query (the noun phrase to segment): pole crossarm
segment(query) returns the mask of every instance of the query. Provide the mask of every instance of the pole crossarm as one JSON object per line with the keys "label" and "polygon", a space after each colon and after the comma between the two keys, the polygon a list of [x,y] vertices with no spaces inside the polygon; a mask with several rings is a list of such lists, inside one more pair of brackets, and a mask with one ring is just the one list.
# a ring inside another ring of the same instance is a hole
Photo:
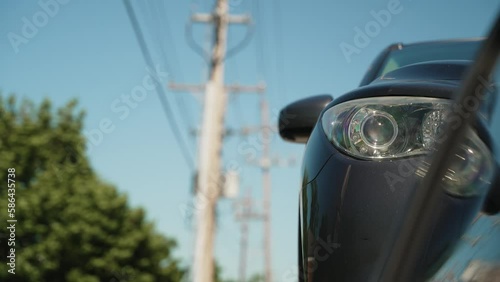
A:
{"label": "pole crossarm", "polygon": [[288,157],[290,158],[272,157],[264,158],[264,157],[256,159],[251,161],[247,160],[246,162],[247,164],[256,166],[261,168],[265,168],[267,169],[273,167],[291,167],[296,165],[296,159],[294,156]]}
{"label": "pole crossarm", "polygon": [[244,213],[242,214],[236,214],[235,217],[236,221],[241,221],[253,219],[258,220],[264,220],[266,217],[267,216],[261,213]]}
{"label": "pole crossarm", "polygon": [[[251,94],[260,94],[264,93],[266,89],[266,83],[261,83],[254,85],[241,85],[237,83],[235,84],[230,84],[225,86],[224,88],[227,93],[236,94],[248,93]],[[200,93],[204,93],[206,88],[206,84],[185,84],[173,82],[170,82],[168,86],[170,90],[181,92]]]}
{"label": "pole crossarm", "polygon": [[[196,13],[191,16],[191,21],[197,23],[213,23],[217,20],[217,15],[211,14],[200,13]],[[226,18],[228,23],[231,24],[251,24],[252,22],[251,16],[247,15],[227,15]]]}

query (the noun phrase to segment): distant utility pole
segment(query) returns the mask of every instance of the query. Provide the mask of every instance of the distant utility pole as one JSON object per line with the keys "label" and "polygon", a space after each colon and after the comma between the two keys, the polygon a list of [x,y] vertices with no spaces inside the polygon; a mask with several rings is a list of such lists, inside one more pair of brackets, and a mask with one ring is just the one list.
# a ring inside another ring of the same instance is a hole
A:
{"label": "distant utility pole", "polygon": [[240,242],[239,280],[241,282],[245,282],[246,280],[247,253],[248,247],[248,222],[253,219],[263,219],[262,214],[256,213],[253,210],[253,201],[250,193],[240,201],[236,202],[236,206],[238,209],[235,216],[236,220],[240,222],[241,233]]}
{"label": "distant utility pole", "polygon": [[263,148],[261,161],[261,165],[263,180],[263,203],[264,225],[264,247],[265,279],[266,282],[271,282],[272,280],[271,237],[271,184],[270,171],[271,161],[269,153],[271,138],[271,129],[269,123],[269,107],[266,99],[262,98],[260,105],[262,129],[263,141]]}
{"label": "distant utility pole", "polygon": [[215,265],[213,256],[214,252],[215,218],[215,210],[220,191],[222,139],[225,131],[224,122],[227,100],[227,90],[232,92],[243,91],[262,91],[262,86],[252,87],[235,86],[229,87],[224,86],[224,62],[226,54],[227,37],[229,24],[250,24],[250,17],[228,15],[228,0],[217,0],[213,14],[194,14],[191,18],[192,22],[208,23],[214,25],[214,41],[210,60],[208,81],[205,86],[194,85],[184,85],[173,83],[169,86],[174,90],[181,91],[205,90],[205,94],[198,153],[198,169],[196,202],[198,207],[194,260],[192,271],[193,282],[213,282]]}
{"label": "distant utility pole", "polygon": [[[243,128],[241,132],[245,134],[245,135],[257,132],[262,135],[262,152],[260,158],[256,164],[261,168],[262,174],[262,188],[263,193],[262,204],[263,204],[261,214],[252,212],[247,215],[240,217],[242,221],[246,219],[260,219],[264,221],[263,245],[264,249],[264,276],[266,282],[272,282],[272,260],[271,229],[271,184],[270,167],[276,165],[293,165],[295,161],[294,159],[284,160],[278,158],[272,159],[270,155],[270,146],[273,136],[273,129],[270,125],[270,113],[267,99],[263,95],[259,105],[261,124],[257,129],[250,127]],[[247,231],[245,225],[242,228],[242,234]],[[243,234],[241,238],[245,238]],[[239,254],[241,258],[243,255]]]}
{"label": "distant utility pole", "polygon": [[248,224],[247,220],[243,220],[241,223],[241,232],[240,247],[240,251],[239,272],[239,281],[241,282],[245,282],[246,280],[246,268],[247,260],[248,238]]}

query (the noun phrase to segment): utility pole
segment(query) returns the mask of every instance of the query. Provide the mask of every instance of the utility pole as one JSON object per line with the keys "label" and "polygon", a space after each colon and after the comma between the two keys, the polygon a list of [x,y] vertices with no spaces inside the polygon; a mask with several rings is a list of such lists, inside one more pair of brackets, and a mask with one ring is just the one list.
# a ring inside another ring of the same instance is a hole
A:
{"label": "utility pole", "polygon": [[246,268],[247,260],[248,238],[248,225],[249,215],[251,212],[251,206],[252,204],[250,195],[246,195],[239,204],[241,205],[241,212],[236,214],[236,220],[241,221],[240,230],[241,228],[240,235],[240,248],[239,269],[239,282],[246,282]]}
{"label": "utility pole", "polygon": [[270,142],[272,137],[270,133],[271,129],[269,126],[269,110],[267,100],[263,97],[260,102],[261,113],[262,133],[264,142],[263,143],[263,148],[261,162],[261,166],[263,181],[263,203],[264,225],[264,248],[265,280],[267,282],[271,282],[272,280],[271,237],[271,184],[270,171],[271,161],[269,153]]}
{"label": "utility pole", "polygon": [[201,136],[199,142],[198,176],[196,202],[201,208],[197,213],[197,222],[193,271],[193,282],[208,282],[213,281],[215,264],[213,256],[214,252],[215,214],[216,205],[219,194],[219,185],[221,161],[222,139],[224,127],[224,120],[227,97],[224,88],[224,59],[226,48],[228,24],[228,5],[227,0],[217,0],[214,13],[206,17],[202,15],[198,16],[198,21],[211,22],[215,25],[215,39],[210,64],[209,77],[207,82],[202,121]]}
{"label": "utility pole", "polygon": [[235,202],[234,208],[236,208],[235,217],[236,221],[240,222],[241,233],[240,242],[240,250],[239,273],[239,282],[245,282],[246,280],[247,251],[248,247],[248,232],[249,230],[248,225],[249,221],[254,219],[259,220],[264,220],[264,214],[260,213],[254,211],[254,203],[250,192],[240,200]]}
{"label": "utility pole", "polygon": [[248,222],[244,219],[241,223],[241,230],[240,247],[240,251],[239,272],[239,281],[241,282],[245,282],[246,280],[246,268],[247,260],[248,238]]}
{"label": "utility pole", "polygon": [[250,24],[250,17],[245,15],[229,15],[228,0],[217,0],[214,11],[210,14],[194,14],[190,19],[194,22],[213,24],[215,30],[214,39],[209,66],[209,75],[206,85],[193,85],[170,83],[170,88],[179,91],[205,91],[204,103],[198,153],[198,175],[196,185],[197,225],[196,229],[194,261],[192,269],[192,281],[197,282],[213,282],[215,265],[214,260],[215,214],[216,206],[220,193],[222,139],[225,133],[224,122],[227,100],[227,92],[263,92],[262,84],[255,87],[246,87],[237,85],[229,86],[224,86],[224,62],[226,54],[227,37],[229,24]]}
{"label": "utility pole", "polygon": [[[271,181],[270,170],[271,166],[277,165],[282,166],[293,165],[295,161],[294,157],[288,160],[277,158],[271,158],[270,153],[270,144],[273,138],[273,128],[270,124],[270,114],[268,102],[264,96],[262,96],[259,105],[261,124],[257,127],[244,127],[239,133],[243,135],[248,135],[254,133],[260,133],[262,136],[262,152],[260,158],[256,163],[252,162],[250,163],[260,167],[262,174],[262,189],[263,193],[262,202],[262,213],[256,213],[252,211],[247,215],[238,217],[236,218],[242,220],[253,218],[251,219],[259,219],[264,221],[263,245],[264,253],[264,277],[266,282],[272,282],[272,256],[271,233]],[[247,231],[242,226],[242,233]]]}

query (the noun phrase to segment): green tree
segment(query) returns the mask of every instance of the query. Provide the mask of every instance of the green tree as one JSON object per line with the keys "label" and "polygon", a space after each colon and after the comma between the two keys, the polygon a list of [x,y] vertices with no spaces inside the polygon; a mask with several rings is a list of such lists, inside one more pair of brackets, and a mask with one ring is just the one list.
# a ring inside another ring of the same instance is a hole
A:
{"label": "green tree", "polygon": [[265,279],[264,275],[260,274],[256,274],[252,275],[249,279],[248,282],[264,282],[265,280]]}
{"label": "green tree", "polygon": [[[152,223],[148,222],[142,209],[130,207],[126,196],[117,192],[116,188],[100,180],[92,169],[85,153],[85,137],[81,134],[84,115],[81,111],[76,114],[76,101],[71,101],[54,114],[49,100],[44,100],[38,107],[29,101],[17,102],[14,96],[5,98],[0,95],[0,177],[1,181],[0,198],[0,252],[0,281],[47,281],[51,282],[66,281],[82,282],[113,281],[180,281],[185,272],[170,252],[176,247],[176,242],[156,232]],[[15,276],[9,273],[6,258],[11,251],[6,242],[10,234],[6,228],[8,195],[7,184],[7,168],[15,168],[15,204],[16,232],[15,249],[16,263]]]}

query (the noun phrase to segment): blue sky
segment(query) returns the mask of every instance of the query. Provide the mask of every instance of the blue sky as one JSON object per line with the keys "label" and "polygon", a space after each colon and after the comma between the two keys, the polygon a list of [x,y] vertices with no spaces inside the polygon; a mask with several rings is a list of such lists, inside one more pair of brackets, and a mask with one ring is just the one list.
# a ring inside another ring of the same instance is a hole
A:
{"label": "blue sky", "polygon": [[[87,113],[85,132],[90,136],[104,119],[112,123],[98,145],[90,145],[89,157],[101,177],[128,194],[133,205],[146,207],[149,218],[156,222],[159,231],[178,240],[179,247],[176,253],[187,266],[192,261],[194,230],[189,222],[180,212],[179,207],[191,201],[192,170],[185,163],[154,91],[148,91],[142,100],[131,106],[122,101],[122,95],[129,95],[136,86],[141,86],[148,73],[121,1],[68,0],[44,20],[40,13],[44,11],[40,4],[51,1],[22,1],[8,0],[0,2],[0,90],[4,93],[13,93],[37,101],[48,96],[58,107],[73,97],[78,97],[81,106]],[[256,33],[245,49],[227,60],[226,83],[255,84],[263,79],[267,84],[270,107],[274,113],[289,102],[314,94],[327,93],[338,96],[356,87],[374,57],[390,43],[484,36],[500,7],[500,2],[493,0],[471,1],[467,0],[443,1],[405,0],[349,1],[345,0],[279,1],[278,5],[262,0],[231,0],[231,12],[236,13],[253,13]],[[184,27],[192,11],[206,12],[213,6],[211,1],[166,1],[164,6],[153,0],[150,6],[135,1],[135,7],[153,53],[154,61],[168,76],[163,79],[165,84],[171,79],[181,83],[204,83],[206,75],[206,63],[187,45]],[[295,267],[298,193],[300,182],[300,164],[290,167],[277,167],[272,169],[273,269],[276,281],[288,281],[285,274]],[[231,200],[222,199],[218,208],[217,259],[224,269],[225,277],[237,278],[239,226],[234,220]],[[201,96],[166,91],[190,154],[196,156],[196,141],[189,132],[200,124]],[[244,158],[237,150],[239,144],[251,141],[246,137],[230,137],[226,139],[223,155],[226,161],[236,161],[242,168],[241,191],[250,191],[257,200],[261,195],[261,181],[259,169],[245,164]],[[226,124],[232,128],[259,124],[258,95],[230,96]],[[347,59],[340,47],[341,43],[355,45],[356,28],[363,30],[374,18],[373,14],[392,6],[396,11],[384,26],[372,31],[369,41]],[[253,222],[251,228],[248,274],[262,272],[262,230],[260,222]],[[283,157],[296,156],[300,162],[303,146],[283,142],[275,135],[271,146],[273,154]],[[40,26],[22,41],[12,41],[13,35],[23,35],[24,18],[33,23],[34,15]],[[198,44],[206,46],[207,28],[197,23],[193,28],[193,37]],[[244,27],[230,27],[229,48],[238,44],[245,32]],[[129,108],[127,116],[113,109],[113,104]]]}

